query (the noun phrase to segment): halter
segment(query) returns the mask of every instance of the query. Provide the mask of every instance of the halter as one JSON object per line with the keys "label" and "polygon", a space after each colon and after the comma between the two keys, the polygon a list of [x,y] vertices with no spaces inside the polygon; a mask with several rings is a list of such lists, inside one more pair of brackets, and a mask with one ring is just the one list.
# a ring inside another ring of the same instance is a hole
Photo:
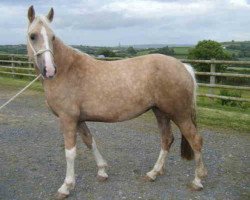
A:
{"label": "halter", "polygon": [[[42,54],[48,51],[49,52],[52,54],[54,60],[54,54],[52,50],[52,48],[51,50],[48,44],[48,48],[41,49],[37,51],[35,49],[32,44],[30,40],[29,33],[28,35],[28,39],[27,37],[28,43],[28,44],[33,52],[35,64],[36,64],[38,68],[38,64],[37,57]],[[42,17],[36,17],[36,20],[35,21],[38,22],[38,20],[41,20],[43,23],[48,25],[48,22]],[[29,28],[28,29],[28,34],[30,30],[33,23],[33,27],[34,25],[34,21]],[[42,76],[44,78],[41,72],[40,73]]]}
{"label": "halter", "polygon": [[30,39],[28,36],[28,41],[29,45],[31,48],[32,49],[35,60],[36,65],[38,66],[37,60],[37,56],[38,56],[46,52],[47,51],[49,51],[52,55],[54,59],[54,54],[52,50],[49,48],[47,48],[36,51],[30,41]]}
{"label": "halter", "polygon": [[[36,51],[30,41],[30,39],[28,36],[28,43],[31,48],[33,52],[35,64],[36,64],[38,68],[37,56],[38,56],[46,52],[47,51],[49,51],[52,55],[54,60],[54,55],[53,51],[49,48],[47,48]],[[40,73],[41,75],[44,80],[44,77],[40,71]]]}

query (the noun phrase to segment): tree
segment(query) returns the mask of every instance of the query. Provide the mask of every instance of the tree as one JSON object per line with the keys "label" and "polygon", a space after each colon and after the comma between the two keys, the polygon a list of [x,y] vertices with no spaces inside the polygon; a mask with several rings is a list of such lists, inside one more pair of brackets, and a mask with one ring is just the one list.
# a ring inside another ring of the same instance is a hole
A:
{"label": "tree", "polygon": [[223,50],[223,48],[221,44],[215,41],[209,40],[205,40],[198,42],[198,43],[189,53],[188,58],[191,59],[203,59],[207,60],[212,59],[219,59],[217,60],[226,59],[226,60],[230,59],[230,54],[229,54]]}
{"label": "tree", "polygon": [[[229,60],[231,59],[231,55],[225,51],[224,50],[221,44],[215,41],[211,40],[205,40],[198,42],[198,44],[188,53],[188,59],[211,60],[209,59],[224,60]],[[209,71],[210,69],[210,64],[193,64],[194,68],[198,71]],[[222,72],[226,70],[226,66],[224,65],[218,64],[220,65],[216,65],[216,70],[220,72]],[[206,80],[209,78],[207,77],[201,77],[198,79],[202,80]]]}
{"label": "tree", "polygon": [[128,47],[127,52],[128,54],[132,56],[138,53],[137,52],[132,46],[130,47]]}
{"label": "tree", "polygon": [[150,52],[153,53],[158,53],[166,55],[174,55],[174,53],[175,53],[173,48],[168,48],[170,47],[166,46],[165,47],[157,49],[157,50]]}
{"label": "tree", "polygon": [[[229,60],[231,59],[231,55],[229,53],[225,52],[221,44],[215,41],[209,40],[205,40],[198,42],[198,44],[188,53],[188,59],[211,60],[209,59],[224,60]],[[208,71],[209,69],[209,65],[205,65],[207,66],[206,68],[204,64],[197,64],[196,66],[197,70],[202,71]],[[201,67],[202,66],[204,67]]]}
{"label": "tree", "polygon": [[97,55],[104,55],[106,57],[116,57],[115,51],[114,53],[112,50],[111,50],[107,48],[102,48],[97,51]]}

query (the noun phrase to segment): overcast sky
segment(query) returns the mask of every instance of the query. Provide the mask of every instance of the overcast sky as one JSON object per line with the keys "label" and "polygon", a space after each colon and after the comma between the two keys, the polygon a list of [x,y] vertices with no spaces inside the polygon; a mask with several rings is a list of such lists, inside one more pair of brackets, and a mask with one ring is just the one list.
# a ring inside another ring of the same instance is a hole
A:
{"label": "overcast sky", "polygon": [[32,1],[22,0],[0,0],[0,44],[20,44],[26,42],[27,16],[27,10],[30,5],[34,5],[36,13],[39,15],[48,13],[50,7],[54,7],[55,15],[52,25],[54,31],[66,44],[75,44],[105,46],[113,46],[121,43],[122,45],[137,44],[196,44],[198,40],[211,39],[219,41],[242,40],[250,40],[250,0],[70,0],[72,1],[60,0],[49,1],[43,0]]}

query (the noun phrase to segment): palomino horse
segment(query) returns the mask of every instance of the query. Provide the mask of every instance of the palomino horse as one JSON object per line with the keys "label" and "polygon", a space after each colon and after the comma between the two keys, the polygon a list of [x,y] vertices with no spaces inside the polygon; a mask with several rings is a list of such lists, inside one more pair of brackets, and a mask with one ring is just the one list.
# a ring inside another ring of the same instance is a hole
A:
{"label": "palomino horse", "polygon": [[66,177],[62,186],[58,189],[57,198],[62,199],[68,196],[70,191],[75,185],[74,162],[76,155],[76,137],[78,133],[89,149],[92,149],[98,168],[97,177],[101,180],[106,180],[108,177],[106,170],[107,163],[103,158],[98,149],[95,141],[86,125],[86,121],[113,122],[125,121],[134,118],[151,109],[153,110],[157,120],[161,134],[161,150],[158,158],[152,170],[146,174],[145,179],[151,181],[156,179],[156,176],[162,174],[164,170],[165,160],[171,145],[174,139],[170,126],[170,121],[173,121],[179,128],[182,134],[181,151],[182,158],[190,159],[195,158],[196,164],[195,177],[191,184],[194,189],[198,190],[203,188],[201,180],[207,173],[202,161],[201,148],[202,150],[202,138],[197,132],[195,120],[195,111],[196,101],[195,97],[196,83],[193,70],[191,66],[185,65],[173,57],[157,54],[143,56],[117,61],[103,61],[97,60],[86,54],[80,52],[64,44],[59,38],[55,36],[50,26],[50,22],[53,20],[54,12],[52,8],[47,16],[36,17],[33,5],[28,10],[29,27],[28,25],[28,45],[27,45],[29,57],[34,60],[36,71],[41,74],[43,78],[42,82],[44,89],[47,102],[48,105],[55,115],[59,117],[65,143],[65,151],[67,164]]}

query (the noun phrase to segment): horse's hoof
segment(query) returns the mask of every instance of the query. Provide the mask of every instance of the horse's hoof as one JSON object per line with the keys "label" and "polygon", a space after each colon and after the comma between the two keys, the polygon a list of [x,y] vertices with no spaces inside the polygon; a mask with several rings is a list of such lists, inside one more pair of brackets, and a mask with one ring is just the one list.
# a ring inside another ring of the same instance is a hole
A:
{"label": "horse's hoof", "polygon": [[141,180],[144,182],[152,182],[156,181],[147,175],[143,176],[142,175]]}
{"label": "horse's hoof", "polygon": [[97,175],[97,179],[99,182],[103,182],[107,181],[108,177],[104,177],[104,176]]}
{"label": "horse's hoof", "polygon": [[192,191],[199,191],[203,190],[203,186],[202,185],[198,185],[192,182],[189,184],[188,185],[189,189]]}
{"label": "horse's hoof", "polygon": [[58,192],[57,192],[55,196],[55,200],[62,200],[66,199],[69,195]]}

